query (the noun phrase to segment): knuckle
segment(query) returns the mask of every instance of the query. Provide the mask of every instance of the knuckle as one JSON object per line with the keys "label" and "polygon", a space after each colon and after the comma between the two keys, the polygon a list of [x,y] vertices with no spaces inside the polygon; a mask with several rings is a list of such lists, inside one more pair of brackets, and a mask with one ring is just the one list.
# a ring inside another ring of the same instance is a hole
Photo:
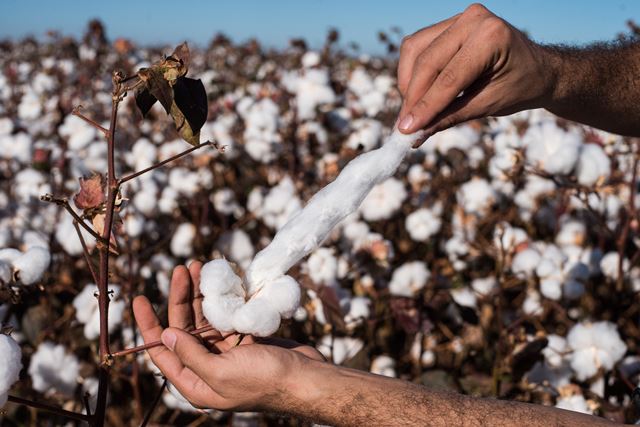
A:
{"label": "knuckle", "polygon": [[428,109],[428,104],[424,98],[420,98],[422,99],[419,99],[412,110],[414,112],[420,113]]}
{"label": "knuckle", "polygon": [[408,35],[402,38],[400,49],[401,55],[407,54],[413,51],[413,50],[415,43],[413,35]]}
{"label": "knuckle", "polygon": [[417,66],[422,67],[426,66],[429,62],[430,58],[430,55],[425,51],[424,51],[418,55],[415,62]]}
{"label": "knuckle", "polygon": [[456,74],[453,70],[446,68],[440,74],[438,79],[440,84],[444,87],[453,87],[456,83],[457,79],[457,75]]}
{"label": "knuckle", "polygon": [[511,32],[509,27],[506,22],[499,18],[495,17],[490,17],[485,20],[483,24],[483,28],[485,36],[490,40],[494,42],[502,42],[507,41],[510,37]]}
{"label": "knuckle", "polygon": [[465,9],[464,14],[475,16],[490,13],[489,11],[483,4],[479,3],[474,3],[470,5]]}

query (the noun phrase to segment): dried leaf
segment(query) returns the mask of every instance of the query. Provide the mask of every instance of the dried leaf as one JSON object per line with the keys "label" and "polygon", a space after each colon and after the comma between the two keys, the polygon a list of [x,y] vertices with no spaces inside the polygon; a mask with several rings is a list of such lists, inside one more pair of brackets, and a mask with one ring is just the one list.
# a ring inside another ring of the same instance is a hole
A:
{"label": "dried leaf", "polygon": [[135,98],[136,104],[141,113],[144,119],[152,107],[158,100],[151,94],[149,90],[145,87],[145,88],[136,92]]}
{"label": "dried leaf", "polygon": [[93,209],[105,202],[104,185],[104,181],[102,175],[96,174],[88,178],[79,178],[81,190],[75,195],[73,199],[77,207],[81,209]]}
{"label": "dried leaf", "polygon": [[199,144],[199,131],[206,121],[208,112],[208,105],[206,92],[201,80],[197,80],[184,77],[180,77],[177,81],[173,88],[174,90],[174,105],[170,111],[177,129],[183,139],[194,145]]}
{"label": "dried leaf", "polygon": [[[101,236],[103,235],[105,225],[105,221],[106,215],[103,213],[99,213],[92,218],[92,223],[96,232]],[[110,251],[115,254],[119,254],[111,245],[117,247],[117,242],[113,231],[110,236]],[[116,221],[114,221],[114,225],[118,223]]]}
{"label": "dried leaf", "polygon": [[326,286],[322,286],[317,290],[318,297],[322,302],[324,314],[328,322],[336,327],[340,330],[346,329],[346,326],[344,322],[344,314],[340,305],[339,300],[335,292],[331,287]]}
{"label": "dried leaf", "polygon": [[170,113],[173,102],[173,91],[171,86],[167,80],[164,77],[163,73],[158,66],[153,66],[150,68],[146,68],[142,69],[138,72],[138,76],[144,81],[146,87],[152,96],[159,100],[167,113]]}
{"label": "dried leaf", "polygon": [[183,76],[187,73],[190,62],[190,53],[188,45],[185,41],[183,43],[177,46],[171,56],[172,57],[179,60],[181,63],[181,72],[182,70],[181,76]]}

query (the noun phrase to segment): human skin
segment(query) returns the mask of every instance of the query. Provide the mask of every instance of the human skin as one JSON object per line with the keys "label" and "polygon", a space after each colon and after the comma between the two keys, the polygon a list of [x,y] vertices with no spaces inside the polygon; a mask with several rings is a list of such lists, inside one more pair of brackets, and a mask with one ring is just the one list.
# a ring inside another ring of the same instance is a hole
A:
{"label": "human skin", "polygon": [[582,48],[542,45],[533,42],[523,33],[479,4],[473,4],[460,14],[423,29],[405,38],[401,45],[398,72],[398,86],[403,98],[398,124],[401,131],[408,134],[424,128],[428,136],[457,124],[476,118],[511,114],[525,109],[544,108],[559,116],[623,135],[640,136],[640,109],[636,108],[636,101],[640,95],[640,46],[638,42],[602,43]]}
{"label": "human skin", "polygon": [[197,339],[185,331],[208,325],[202,311],[202,295],[199,290],[201,262],[194,262],[189,267],[179,266],[173,271],[168,306],[169,328],[164,329],[147,298],[143,296],[136,297],[133,306],[136,320],[146,344],[161,339],[165,346],[148,349],[151,359],[173,385],[196,407],[226,410],[275,412],[334,426],[391,425],[449,426],[454,425],[530,426],[553,425],[608,425],[613,424],[604,419],[555,408],[523,403],[471,397],[421,386],[404,381],[341,367],[328,363],[316,349],[292,341],[274,338],[256,339],[246,335],[237,346],[240,336],[232,334],[223,339],[219,332],[212,331]]}

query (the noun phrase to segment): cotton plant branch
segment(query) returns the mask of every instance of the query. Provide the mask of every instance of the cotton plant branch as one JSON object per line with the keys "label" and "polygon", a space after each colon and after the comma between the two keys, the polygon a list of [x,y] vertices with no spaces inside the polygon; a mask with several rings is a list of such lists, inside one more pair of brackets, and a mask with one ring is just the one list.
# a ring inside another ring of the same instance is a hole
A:
{"label": "cotton plant branch", "polygon": [[72,114],[78,117],[95,128],[99,131],[106,137],[108,138],[109,130],[105,128],[93,120],[80,113],[80,111],[83,107],[82,105],[78,105],[72,110],[71,114]]}
{"label": "cotton plant branch", "polygon": [[[148,343],[116,352],[110,355],[111,358],[122,357],[131,354],[133,354],[163,345],[163,343],[159,340]],[[194,336],[198,336],[207,332],[213,331],[215,329],[212,325],[207,325],[207,326],[192,330],[187,332]],[[222,335],[219,339],[213,341],[219,341],[224,339],[233,334]]]}
{"label": "cotton plant branch", "polygon": [[84,257],[93,279],[94,283],[98,283],[98,277],[92,262],[86,243],[76,220],[73,220],[73,225],[76,231],[82,247]]}
{"label": "cotton plant branch", "polygon": [[32,407],[38,409],[57,415],[67,418],[83,422],[91,422],[93,418],[92,416],[70,411],[65,410],[56,406],[45,403],[22,398],[17,396],[9,395],[7,401],[15,403],[21,405]]}
{"label": "cotton plant branch", "polygon": [[152,404],[148,409],[139,427],[144,427],[148,425],[155,410],[159,403],[163,393],[167,389],[168,382],[166,378],[164,378],[163,382],[157,394],[156,395]]}

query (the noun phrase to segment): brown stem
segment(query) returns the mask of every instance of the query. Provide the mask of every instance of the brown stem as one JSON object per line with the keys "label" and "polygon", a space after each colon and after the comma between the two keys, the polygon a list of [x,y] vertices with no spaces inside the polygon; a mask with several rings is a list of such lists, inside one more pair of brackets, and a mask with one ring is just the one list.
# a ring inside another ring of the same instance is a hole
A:
{"label": "brown stem", "polygon": [[[98,302],[100,321],[99,350],[99,356],[101,363],[99,369],[99,383],[97,403],[93,420],[93,426],[100,427],[104,426],[109,379],[109,363],[110,359],[108,319],[108,311],[110,299],[108,292],[109,268],[109,259],[110,251],[108,245],[99,248],[100,262],[99,267]],[[121,87],[122,73],[114,70],[112,77],[113,84],[112,101],[112,106],[109,129],[107,139],[107,162],[108,166],[107,179],[107,201],[103,233],[102,238],[108,242],[112,232],[115,204],[118,191],[118,186],[115,174],[115,138],[118,107],[122,97]]]}
{"label": "brown stem", "polygon": [[80,118],[101,132],[102,132],[105,137],[108,137],[108,129],[105,128],[93,120],[83,115],[79,110],[83,108],[81,104],[73,109],[71,114],[72,114]]}
{"label": "brown stem", "polygon": [[144,174],[150,171],[158,168],[164,166],[164,165],[180,158],[202,147],[209,145],[215,147],[216,149],[220,149],[216,142],[206,141],[190,148],[184,151],[166,159],[160,162],[150,166],[144,169],[126,176],[122,178],[118,181],[118,186],[128,181]]}
{"label": "brown stem", "polygon": [[[124,356],[157,347],[164,344],[160,341],[154,341],[146,344],[119,351],[111,354],[110,356],[111,358]],[[186,331],[193,335],[198,335],[214,330],[213,326],[209,325],[190,331]],[[232,334],[220,337],[220,340],[223,340]]]}
{"label": "brown stem", "polygon": [[83,253],[86,262],[94,281],[94,283],[98,284],[98,277],[96,273],[92,262],[90,256],[88,249],[77,222],[75,219],[73,222],[74,228],[75,228],[83,249]]}
{"label": "brown stem", "polygon": [[91,417],[87,415],[69,411],[63,409],[55,406],[40,402],[33,401],[15,396],[9,395],[7,400],[14,403],[31,407],[42,410],[74,420],[83,421],[87,422],[91,420]]}
{"label": "brown stem", "polygon": [[167,379],[165,378],[158,393],[157,394],[151,406],[147,412],[145,416],[140,425],[140,427],[146,427],[149,422],[153,413],[159,402],[161,398],[163,393],[167,386]]}

